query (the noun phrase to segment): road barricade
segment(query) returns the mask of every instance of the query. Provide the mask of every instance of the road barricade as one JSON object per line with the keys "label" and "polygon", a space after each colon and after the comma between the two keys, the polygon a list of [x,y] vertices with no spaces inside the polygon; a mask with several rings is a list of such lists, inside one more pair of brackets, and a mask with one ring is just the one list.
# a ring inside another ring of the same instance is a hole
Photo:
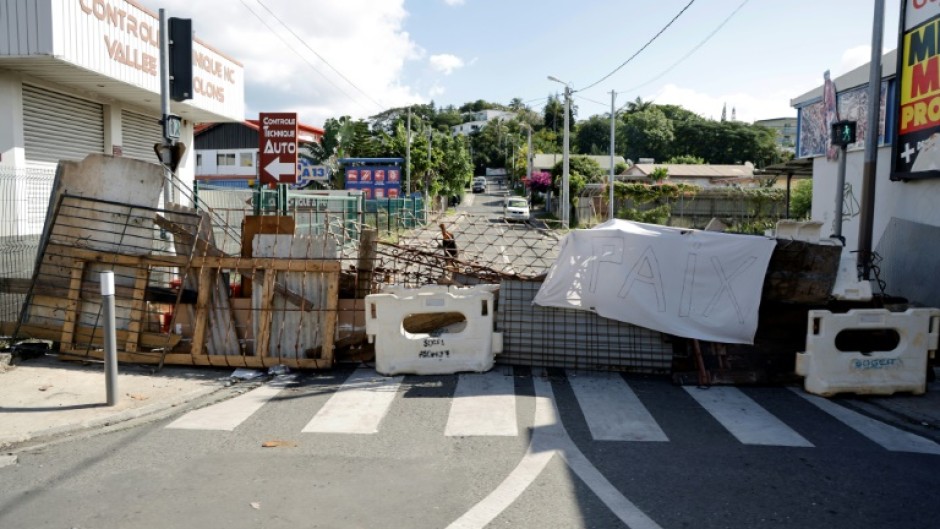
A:
{"label": "road barricade", "polygon": [[809,310],[806,351],[796,355],[796,373],[805,377],[803,386],[807,392],[827,396],[843,393],[887,395],[899,392],[922,394],[926,391],[926,378],[929,358],[933,357],[938,347],[938,328],[940,324],[940,310],[933,308],[913,308],[903,312],[892,312],[885,309],[854,309],[841,315],[822,310]]}
{"label": "road barricade", "polygon": [[[484,372],[492,368],[497,354],[502,351],[502,334],[494,332],[494,291],[498,285],[479,285],[472,287],[460,287],[431,285],[416,289],[396,287],[366,297],[366,331],[369,341],[375,343],[376,370],[383,375],[408,374],[448,374],[465,371]],[[446,324],[443,328],[433,329],[441,324]]]}

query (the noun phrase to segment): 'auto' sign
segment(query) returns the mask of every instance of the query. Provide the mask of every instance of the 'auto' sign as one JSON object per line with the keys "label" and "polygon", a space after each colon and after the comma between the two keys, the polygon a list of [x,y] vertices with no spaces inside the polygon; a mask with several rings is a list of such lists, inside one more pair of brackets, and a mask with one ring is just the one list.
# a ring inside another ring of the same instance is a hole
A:
{"label": "'auto' sign", "polygon": [[297,170],[297,152],[298,122],[296,113],[260,113],[259,118],[259,159],[260,179],[263,184],[276,183],[295,183]]}

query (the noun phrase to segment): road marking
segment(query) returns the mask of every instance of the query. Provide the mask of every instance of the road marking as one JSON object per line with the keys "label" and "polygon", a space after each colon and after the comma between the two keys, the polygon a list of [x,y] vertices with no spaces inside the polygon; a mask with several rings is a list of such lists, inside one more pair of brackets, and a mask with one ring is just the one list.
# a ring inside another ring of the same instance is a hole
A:
{"label": "road marking", "polygon": [[662,442],[669,440],[655,420],[623,378],[618,375],[584,375],[572,373],[567,377],[581,408],[586,421],[594,439],[602,441],[653,441]]}
{"label": "road marking", "polygon": [[920,453],[940,455],[940,445],[930,440],[866,416],[837,404],[825,398],[808,394],[798,388],[789,388],[793,391],[828,414],[884,448],[891,451]]}
{"label": "road marking", "polygon": [[518,434],[516,414],[514,380],[512,376],[506,376],[496,371],[491,371],[484,374],[471,374],[459,375],[458,381],[445,430],[445,436],[514,436]]}
{"label": "road marking", "polygon": [[449,525],[447,529],[483,529],[515,501],[536,479],[555,454],[559,455],[579,477],[611,510],[623,522],[633,529],[660,529],[658,525],[628,500],[592,465],[571,440],[559,418],[550,382],[540,378],[533,378],[535,393],[535,414],[530,445],[519,464],[496,489],[459,518]]}
{"label": "road marking", "polygon": [[239,396],[210,406],[189,412],[165,427],[172,429],[205,430],[232,431],[269,401],[278,395],[285,387],[283,383],[276,383],[261,386]]}
{"label": "road marking", "polygon": [[713,387],[706,389],[686,386],[684,389],[735,437],[744,444],[800,447],[812,447],[815,446],[736,388],[732,387]]}
{"label": "road marking", "polygon": [[348,378],[305,427],[302,431],[308,433],[334,433],[373,434],[378,432],[379,424],[387,413],[396,396],[403,377],[386,377],[379,375],[371,368],[359,368]]}

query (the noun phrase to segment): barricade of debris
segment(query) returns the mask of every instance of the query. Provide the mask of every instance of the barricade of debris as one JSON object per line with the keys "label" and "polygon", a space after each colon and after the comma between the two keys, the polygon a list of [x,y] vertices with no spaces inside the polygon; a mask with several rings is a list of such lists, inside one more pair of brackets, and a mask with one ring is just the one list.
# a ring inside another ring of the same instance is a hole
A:
{"label": "barricade of debris", "polygon": [[[208,208],[195,209],[171,203],[160,208],[165,178],[162,166],[129,159],[93,154],[81,162],[62,162],[58,169],[32,279],[4,281],[4,290],[27,293],[19,320],[0,322],[0,334],[21,339],[41,339],[57,343],[61,359],[101,359],[103,335],[98,273],[114,271],[119,360],[125,362],[258,368],[282,365],[298,368],[331,368],[338,353],[365,342],[361,298],[371,290],[368,276],[361,285],[354,266],[344,266],[349,241],[327,230],[323,234],[295,235],[293,217],[247,215],[236,231],[218,220]],[[224,253],[215,239],[217,234],[237,238],[241,253]],[[186,197],[186,188],[177,182],[176,190]]]}

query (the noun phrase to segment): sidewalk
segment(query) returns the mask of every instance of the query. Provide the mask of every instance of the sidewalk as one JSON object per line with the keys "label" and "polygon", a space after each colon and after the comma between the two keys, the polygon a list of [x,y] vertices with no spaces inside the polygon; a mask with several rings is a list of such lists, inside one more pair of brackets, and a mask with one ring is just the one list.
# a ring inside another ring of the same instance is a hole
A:
{"label": "sidewalk", "polygon": [[151,373],[151,367],[120,364],[118,380],[118,404],[112,407],[106,406],[106,385],[103,364],[84,365],[72,362],[63,362],[49,356],[22,361],[16,366],[0,366],[0,450],[29,441],[43,440],[122,422],[162,411],[208,395],[225,387],[231,370],[166,367],[158,373]]}

